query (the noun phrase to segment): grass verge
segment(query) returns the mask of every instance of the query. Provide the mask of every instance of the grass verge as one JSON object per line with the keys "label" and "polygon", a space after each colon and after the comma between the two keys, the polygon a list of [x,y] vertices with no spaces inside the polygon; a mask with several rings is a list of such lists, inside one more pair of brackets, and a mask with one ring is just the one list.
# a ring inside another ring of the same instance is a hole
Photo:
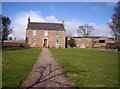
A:
{"label": "grass verge", "polygon": [[61,67],[64,73],[66,73],[66,75],[70,81],[73,85],[73,86],[82,87],[118,87],[118,53],[112,52],[99,51],[95,50],[85,49],[76,49],[72,48],[62,49],[57,49],[51,48],[50,50],[55,58],[57,60]]}
{"label": "grass verge", "polygon": [[2,54],[2,58],[3,56],[2,61],[2,86],[5,87],[18,87],[21,81],[23,81],[27,76],[31,70],[33,65],[36,61],[40,52],[41,52],[41,49],[37,48],[29,48],[31,49],[25,48],[18,48],[20,47],[16,48],[14,47],[10,48],[11,47],[3,49]]}

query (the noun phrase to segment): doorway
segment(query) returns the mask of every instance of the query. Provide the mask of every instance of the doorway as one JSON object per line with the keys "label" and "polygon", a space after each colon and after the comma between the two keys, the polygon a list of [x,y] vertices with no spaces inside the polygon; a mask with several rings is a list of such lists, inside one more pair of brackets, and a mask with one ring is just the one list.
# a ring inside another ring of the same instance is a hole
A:
{"label": "doorway", "polygon": [[44,39],[44,47],[47,47],[47,39]]}

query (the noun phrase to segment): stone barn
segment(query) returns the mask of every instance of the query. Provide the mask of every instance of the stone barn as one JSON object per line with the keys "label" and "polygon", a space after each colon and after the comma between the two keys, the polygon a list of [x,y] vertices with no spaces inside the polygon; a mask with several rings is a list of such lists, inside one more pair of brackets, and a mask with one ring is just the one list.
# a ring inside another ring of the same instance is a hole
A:
{"label": "stone barn", "polygon": [[[71,38],[75,39],[77,49],[78,48],[103,48],[109,43],[114,43],[114,39],[106,37],[98,36],[91,36],[87,37],[73,37]],[[72,37],[67,37],[67,41],[68,40]]]}

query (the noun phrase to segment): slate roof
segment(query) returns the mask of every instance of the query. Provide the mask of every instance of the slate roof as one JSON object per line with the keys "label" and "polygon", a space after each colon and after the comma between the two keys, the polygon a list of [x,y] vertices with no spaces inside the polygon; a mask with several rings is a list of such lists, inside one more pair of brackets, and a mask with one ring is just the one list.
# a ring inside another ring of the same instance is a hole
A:
{"label": "slate roof", "polygon": [[82,36],[84,37],[73,37],[76,38],[101,38],[103,36],[90,36],[86,37]]}
{"label": "slate roof", "polygon": [[83,37],[85,36],[81,36],[77,37],[72,37],[75,38],[101,38],[103,37],[108,38],[105,36],[91,36]]}
{"label": "slate roof", "polygon": [[28,29],[39,30],[65,30],[64,27],[65,26],[61,23],[42,23],[38,22],[40,23],[36,22],[30,22],[28,25],[27,31]]}

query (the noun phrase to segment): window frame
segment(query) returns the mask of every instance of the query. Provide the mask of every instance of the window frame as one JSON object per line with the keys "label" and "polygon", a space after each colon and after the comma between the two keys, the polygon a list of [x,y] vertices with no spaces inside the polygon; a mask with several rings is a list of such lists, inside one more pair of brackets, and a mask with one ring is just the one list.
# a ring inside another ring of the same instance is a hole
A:
{"label": "window frame", "polygon": [[36,45],[36,39],[32,39],[32,44],[35,45]]}
{"label": "window frame", "polygon": [[48,36],[48,31],[44,31],[44,36]]}
{"label": "window frame", "polygon": [[57,39],[55,42],[56,45],[59,45],[60,43],[59,39],[58,41]]}
{"label": "window frame", "polygon": [[58,30],[56,33],[56,36],[59,36],[60,34],[60,32]]}
{"label": "window frame", "polygon": [[32,31],[32,35],[35,36],[36,36],[37,31],[36,33],[36,31]]}

